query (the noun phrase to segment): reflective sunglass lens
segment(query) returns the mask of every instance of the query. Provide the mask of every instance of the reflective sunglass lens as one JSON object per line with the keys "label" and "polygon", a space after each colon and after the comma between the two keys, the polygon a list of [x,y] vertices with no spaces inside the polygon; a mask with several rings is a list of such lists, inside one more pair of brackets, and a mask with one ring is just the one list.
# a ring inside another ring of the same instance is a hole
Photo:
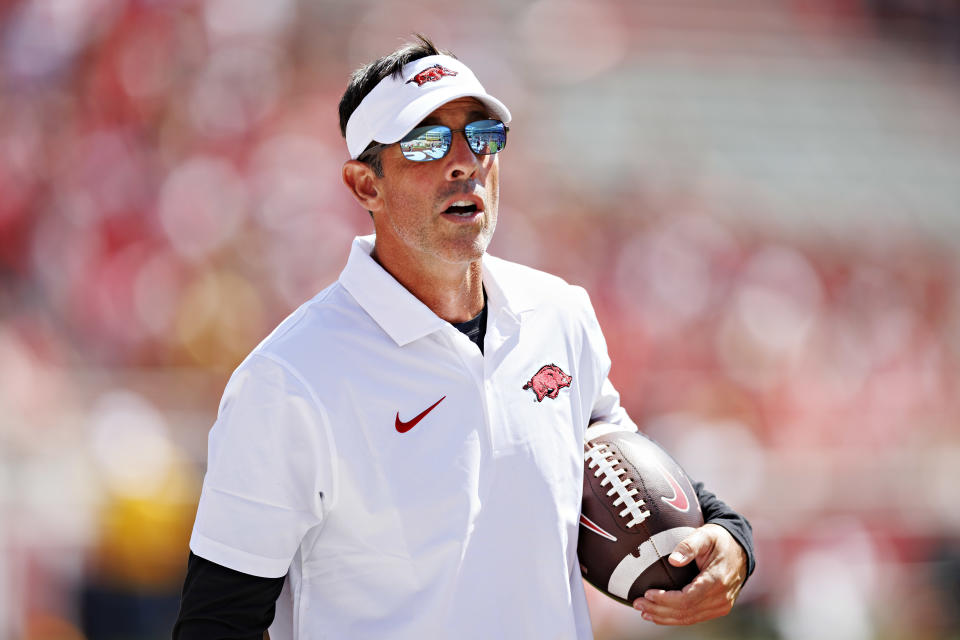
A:
{"label": "reflective sunglass lens", "polygon": [[474,153],[481,155],[495,154],[502,150],[506,143],[506,134],[505,127],[502,122],[495,120],[483,120],[468,124],[465,129],[465,135]]}
{"label": "reflective sunglass lens", "polygon": [[449,149],[452,137],[451,129],[444,126],[427,126],[414,129],[399,143],[404,157],[413,161],[428,161],[443,158]]}

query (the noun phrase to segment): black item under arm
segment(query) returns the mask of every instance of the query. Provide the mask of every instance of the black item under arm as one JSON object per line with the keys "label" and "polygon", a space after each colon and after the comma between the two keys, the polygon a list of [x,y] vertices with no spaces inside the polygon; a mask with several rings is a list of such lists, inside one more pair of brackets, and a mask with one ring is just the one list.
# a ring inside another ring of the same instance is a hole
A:
{"label": "black item under arm", "polygon": [[264,578],[236,571],[207,560],[190,552],[178,619],[173,629],[172,640],[262,640],[275,615],[275,605],[283,586],[284,578]]}
{"label": "black item under arm", "polygon": [[753,543],[752,527],[746,518],[734,511],[712,493],[706,490],[702,482],[695,482],[694,489],[700,503],[705,523],[712,523],[722,526],[734,537],[744,550],[747,558],[747,577],[753,573],[756,562]]}

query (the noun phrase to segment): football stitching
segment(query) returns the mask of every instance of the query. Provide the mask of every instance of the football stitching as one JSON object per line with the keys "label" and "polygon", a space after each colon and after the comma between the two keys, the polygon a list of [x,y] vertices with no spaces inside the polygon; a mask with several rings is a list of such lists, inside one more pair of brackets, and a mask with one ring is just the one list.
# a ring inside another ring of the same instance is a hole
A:
{"label": "football stitching", "polygon": [[[635,468],[627,455],[630,450],[620,451],[618,436],[601,432],[590,438],[584,445],[584,488],[598,503],[591,503],[590,509],[604,514],[604,522],[628,534],[624,541],[627,545],[619,546],[614,558],[592,559],[598,572],[588,577],[584,571],[585,579],[611,598],[628,605],[640,594],[634,591],[652,585],[669,590],[679,590],[700,572],[695,563],[679,568],[671,566],[659,546],[666,545],[665,550],[669,554],[673,545],[698,526],[687,518],[681,517],[659,522],[661,514],[674,511],[660,504],[663,491],[655,478],[651,477],[649,488],[640,468]],[[599,553],[595,536],[590,536],[591,545],[585,547],[588,559],[591,553]],[[640,510],[641,517],[635,522],[628,508],[631,504]],[[690,485],[685,476],[676,479],[684,488]],[[691,500],[691,506],[697,505],[696,514],[702,513],[697,502]],[[644,541],[635,547],[632,537]],[[660,530],[661,524],[672,528]],[[641,455],[641,468],[646,459]],[[584,509],[588,506],[585,492]],[[616,564],[610,572],[608,565]]]}
{"label": "football stitching", "polygon": [[656,541],[654,537],[645,524],[643,529],[647,532],[648,540],[656,553],[658,560],[657,560],[664,568],[664,570],[674,589],[677,589],[677,581],[670,570],[671,568],[664,555],[657,546]]}
{"label": "football stitching", "polygon": [[607,443],[589,443],[585,453],[585,458],[590,469],[597,468],[593,475],[598,478],[602,475],[600,486],[605,487],[610,483],[611,487],[606,494],[609,498],[617,493],[617,499],[612,502],[613,507],[625,506],[619,513],[620,518],[632,517],[626,524],[627,529],[641,523],[651,515],[649,511],[641,509],[644,504],[643,500],[633,499],[640,492],[633,485],[633,481],[628,478],[624,481],[623,476],[627,475],[626,469],[619,467],[621,460],[612,452],[608,450]]}

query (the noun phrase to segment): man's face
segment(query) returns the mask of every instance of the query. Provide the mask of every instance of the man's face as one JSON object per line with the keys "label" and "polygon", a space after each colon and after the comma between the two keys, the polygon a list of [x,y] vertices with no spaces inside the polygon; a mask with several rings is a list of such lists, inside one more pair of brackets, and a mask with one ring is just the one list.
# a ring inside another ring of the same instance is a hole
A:
{"label": "man's face", "polygon": [[[377,254],[382,257],[403,255],[403,259],[417,262],[438,261],[449,263],[468,263],[480,258],[490,242],[496,225],[499,191],[497,155],[475,156],[461,132],[455,132],[450,150],[443,158],[427,162],[416,162],[405,159],[398,145],[393,145],[380,152],[384,176],[378,179],[382,188],[383,207],[374,213]],[[473,98],[460,98],[439,107],[418,125],[439,124],[457,130],[472,122],[490,117],[481,103]]]}

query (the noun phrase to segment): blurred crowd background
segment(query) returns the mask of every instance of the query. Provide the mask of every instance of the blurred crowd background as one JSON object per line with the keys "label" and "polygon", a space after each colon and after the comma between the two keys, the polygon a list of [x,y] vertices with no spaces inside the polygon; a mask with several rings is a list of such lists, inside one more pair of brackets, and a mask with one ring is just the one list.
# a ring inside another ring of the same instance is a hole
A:
{"label": "blurred crowd background", "polygon": [[210,426],[227,376],[247,352],[295,307],[338,277],[354,235],[371,232],[369,217],[347,195],[338,175],[346,156],[335,109],[351,70],[422,32],[461,57],[514,112],[509,146],[503,154],[500,226],[490,252],[556,273],[589,289],[614,358],[612,377],[636,421],[754,524],[759,564],[730,617],[688,629],[660,629],[589,590],[597,638],[960,639],[960,17],[960,4],[950,0],[527,0],[382,2],[370,0],[9,0],[0,4],[0,640],[163,639],[175,617]]}

